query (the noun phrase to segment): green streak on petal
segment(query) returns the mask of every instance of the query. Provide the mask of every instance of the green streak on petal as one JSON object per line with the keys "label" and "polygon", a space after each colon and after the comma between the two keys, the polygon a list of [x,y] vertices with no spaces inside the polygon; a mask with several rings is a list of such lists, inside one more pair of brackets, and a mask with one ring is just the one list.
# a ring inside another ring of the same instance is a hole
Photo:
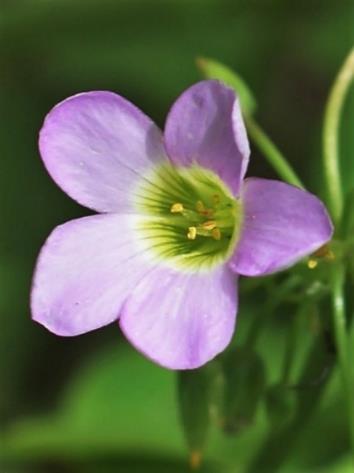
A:
{"label": "green streak on petal", "polygon": [[[175,167],[170,164],[165,164],[154,169],[152,173],[146,176],[136,192],[136,201],[137,211],[143,215],[139,227],[140,237],[147,249],[151,251],[159,258],[181,269],[194,271],[199,270],[209,269],[225,262],[231,255],[239,239],[243,216],[242,207],[240,201],[234,198],[228,189],[216,174],[197,165],[189,167]],[[174,204],[182,204],[183,211],[174,213],[170,210]],[[190,228],[195,228],[196,236],[194,240],[187,237],[190,232]]]}

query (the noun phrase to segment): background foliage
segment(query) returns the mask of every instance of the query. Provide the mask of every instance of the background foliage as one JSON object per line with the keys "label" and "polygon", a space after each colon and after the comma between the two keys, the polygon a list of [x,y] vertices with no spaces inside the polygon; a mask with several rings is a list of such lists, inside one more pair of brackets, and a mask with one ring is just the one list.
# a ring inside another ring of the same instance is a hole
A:
{"label": "background foliage", "polygon": [[[200,79],[195,63],[196,56],[214,57],[240,72],[258,100],[258,119],[297,169],[309,190],[324,196],[320,154],[320,137],[324,104],[331,83],[353,41],[354,7],[352,0],[295,2],[288,0],[145,0],[57,0],[7,1],[0,2],[0,202],[1,208],[0,259],[0,421],[0,454],[5,472],[102,472],[119,471],[134,472],[185,471],[187,454],[178,420],[175,387],[175,375],[146,361],[124,342],[116,325],[73,339],[57,338],[30,321],[28,302],[32,268],[40,246],[51,229],[58,224],[87,213],[58,189],[48,177],[38,157],[37,136],[44,116],[55,103],[79,91],[102,89],[114,90],[137,104],[162,127],[170,104],[183,89]],[[215,428],[211,431],[204,471],[260,472],[264,471],[319,472],[350,471],[347,460],[348,438],[340,386],[335,371],[321,390],[321,399],[301,427],[301,433],[284,448],[276,435],[291,409],[292,399],[281,395],[283,410],[268,417],[266,398],[262,398],[250,427],[224,434]],[[295,318],[301,326],[301,339],[295,348],[301,360],[292,369],[296,372],[300,370],[302,352],[321,336],[313,327],[323,315],[311,313],[311,304],[299,315],[298,306],[304,295],[300,291],[298,300],[277,306],[270,303],[277,295],[283,279],[269,278],[269,284],[242,282],[236,347],[244,342],[251,324],[267,321],[257,342],[257,349],[262,356],[268,386],[278,382],[288,342],[286,328]],[[346,105],[342,129],[342,167],[346,189],[352,189],[354,181],[353,91]],[[303,388],[304,406],[321,384],[318,373],[331,364],[331,351],[324,348],[317,368],[309,371],[310,378]],[[249,174],[274,177],[262,156],[254,151]]]}

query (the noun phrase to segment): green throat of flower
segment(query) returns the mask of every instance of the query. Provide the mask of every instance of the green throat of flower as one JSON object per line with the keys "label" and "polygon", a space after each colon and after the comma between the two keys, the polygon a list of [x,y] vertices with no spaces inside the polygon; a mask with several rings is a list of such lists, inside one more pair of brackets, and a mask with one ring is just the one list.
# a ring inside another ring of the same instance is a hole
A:
{"label": "green throat of flower", "polygon": [[239,238],[243,215],[240,201],[232,196],[229,191],[217,175],[210,171],[195,165],[191,167],[182,167],[178,168],[165,164],[154,169],[152,173],[145,177],[137,193],[137,204],[139,213],[143,213],[145,217],[140,222],[138,231],[149,249],[162,259],[172,263],[180,268],[193,270],[208,269],[226,261],[231,254]]}

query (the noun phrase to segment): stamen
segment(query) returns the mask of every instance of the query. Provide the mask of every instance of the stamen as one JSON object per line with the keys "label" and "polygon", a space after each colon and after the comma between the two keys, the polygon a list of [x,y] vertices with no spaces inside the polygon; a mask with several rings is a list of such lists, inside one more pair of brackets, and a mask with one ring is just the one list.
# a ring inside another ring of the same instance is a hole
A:
{"label": "stamen", "polygon": [[205,207],[202,201],[200,200],[199,199],[196,203],[196,210],[200,213],[204,212],[205,211]]}
{"label": "stamen", "polygon": [[209,218],[213,216],[214,214],[214,210],[212,209],[208,209],[208,208],[204,210],[205,211],[200,212],[200,214],[206,217],[210,217]]}
{"label": "stamen", "polygon": [[172,213],[182,213],[184,211],[184,207],[182,203],[175,203],[171,206],[170,211]]}
{"label": "stamen", "polygon": [[309,269],[313,269],[317,267],[318,263],[318,261],[314,259],[309,259],[307,265]]}
{"label": "stamen", "polygon": [[191,240],[195,240],[197,235],[197,228],[194,226],[188,228],[187,238]]}
{"label": "stamen", "polygon": [[196,209],[199,214],[207,217],[211,217],[213,215],[214,211],[213,209],[206,208],[204,204],[201,200],[198,200],[196,203]]}
{"label": "stamen", "polygon": [[219,228],[217,227],[216,227],[212,229],[211,234],[213,238],[213,239],[218,240],[222,239],[221,238],[221,232]]}
{"label": "stamen", "polygon": [[211,220],[207,221],[203,223],[202,222],[202,227],[207,230],[213,230],[216,226],[216,222]]}
{"label": "stamen", "polygon": [[143,239],[149,249],[154,252],[160,257],[179,267],[195,269],[213,267],[222,263],[228,258],[238,241],[243,219],[243,212],[241,202],[233,197],[221,179],[214,173],[195,164],[189,167],[176,167],[166,164],[156,169],[151,175],[147,175],[139,190],[137,203],[142,211],[144,218],[139,226],[144,234]]}

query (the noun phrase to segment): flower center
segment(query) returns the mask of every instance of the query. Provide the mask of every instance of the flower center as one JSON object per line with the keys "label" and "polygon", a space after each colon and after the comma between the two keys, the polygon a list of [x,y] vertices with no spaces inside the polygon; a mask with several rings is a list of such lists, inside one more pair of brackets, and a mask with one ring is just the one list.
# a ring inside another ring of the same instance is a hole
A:
{"label": "flower center", "polygon": [[239,238],[242,220],[242,209],[240,201],[234,198],[224,184],[216,174],[198,166],[176,168],[169,164],[165,164],[156,168],[150,175],[145,177],[136,194],[138,211],[144,215],[139,229],[148,248],[161,258],[168,261],[181,268],[194,270],[206,269],[222,263],[230,256]]}

